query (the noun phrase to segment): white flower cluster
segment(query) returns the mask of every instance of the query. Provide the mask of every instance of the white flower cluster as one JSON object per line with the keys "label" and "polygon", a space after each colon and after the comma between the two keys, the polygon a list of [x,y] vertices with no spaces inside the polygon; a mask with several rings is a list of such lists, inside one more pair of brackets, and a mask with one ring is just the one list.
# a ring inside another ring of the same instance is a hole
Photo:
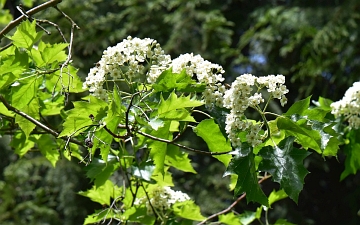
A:
{"label": "white flower cluster", "polygon": [[148,38],[143,39],[128,37],[128,38],[119,43],[115,46],[109,47],[104,51],[101,59],[97,64],[97,66],[91,69],[83,85],[84,89],[88,88],[91,93],[97,97],[102,99],[107,100],[107,96],[106,92],[103,88],[103,85],[108,78],[108,76],[115,81],[121,79],[132,80],[145,72],[146,65],[149,67],[147,74],[146,72],[148,82],[153,83],[160,74],[163,71],[168,68],[171,61],[171,57],[165,54],[161,47],[155,40]]}
{"label": "white flower cluster", "polygon": [[[206,84],[206,88],[203,93],[205,104],[209,109],[215,106],[228,108],[231,112],[227,115],[226,122],[226,131],[234,147],[241,146],[241,141],[237,134],[242,131],[247,131],[247,142],[253,146],[260,144],[264,136],[260,135],[262,124],[255,124],[248,122],[244,114],[245,111],[248,107],[257,108],[264,100],[259,90],[266,87],[270,95],[270,99],[274,98],[279,99],[283,107],[287,102],[285,95],[288,91],[285,85],[285,77],[282,75],[271,75],[264,77],[256,77],[250,74],[245,74],[240,76],[232,83],[231,88],[227,90],[222,83],[224,81],[223,74],[225,72],[221,66],[203,59],[200,55],[184,54],[175,59],[171,60],[170,56],[166,55],[158,43],[154,40],[149,38],[142,39],[129,37],[118,44],[105,50],[101,59],[97,64],[97,66],[91,69],[83,85],[84,88],[88,88],[91,93],[97,97],[107,101],[107,92],[103,87],[106,80],[124,80],[131,81],[145,74],[148,83],[155,83],[160,74],[171,67],[174,73],[179,73],[185,69],[188,75],[195,78],[200,82]],[[357,117],[356,118],[350,118],[353,122]],[[257,89],[254,94],[254,86]]]}
{"label": "white flower cluster", "polygon": [[184,54],[173,60],[171,65],[174,73],[180,73],[184,68],[189,76],[196,76],[198,81],[206,84],[207,86],[203,94],[206,106],[211,107],[214,103],[216,106],[223,107],[223,97],[225,90],[225,86],[220,83],[224,81],[222,74],[225,72],[221,66],[217,64],[214,64],[208,61],[203,59],[200,55],[195,55],[191,54]]}
{"label": "white flower cluster", "polygon": [[163,212],[169,209],[174,204],[178,202],[183,202],[191,199],[190,198],[187,194],[186,194],[180,191],[175,191],[173,190],[169,187],[157,187],[154,189],[149,193],[150,201],[145,197],[140,199],[140,200],[135,201],[136,206],[137,205],[145,203],[147,208],[147,213],[149,214],[153,214],[152,207],[156,210],[158,211],[162,211]]}
{"label": "white flower cluster", "polygon": [[334,102],[331,105],[332,111],[331,113],[335,115],[337,117],[341,116],[345,116],[345,119],[348,121],[350,128],[354,128],[356,129],[360,128],[360,82],[355,82],[352,87],[351,87],[346,91],[344,96],[340,101]]}
{"label": "white flower cluster", "polygon": [[[266,77],[256,77],[250,74],[244,74],[236,78],[236,79],[232,84],[230,89],[225,91],[223,104],[225,108],[230,109],[230,113],[227,116],[225,121],[226,125],[225,129],[228,136],[234,147],[238,147],[241,146],[241,141],[238,135],[240,131],[247,131],[248,133],[246,137],[248,143],[253,146],[259,145],[264,137],[260,133],[263,124],[253,124],[252,122],[248,122],[244,114],[245,110],[249,107],[256,108],[260,103],[264,102],[261,93],[257,93],[261,88],[266,87],[272,98],[280,99],[282,107],[287,101],[285,94],[289,92],[284,84],[286,78],[282,75],[270,75]],[[256,86],[258,90],[253,95],[253,87]]]}

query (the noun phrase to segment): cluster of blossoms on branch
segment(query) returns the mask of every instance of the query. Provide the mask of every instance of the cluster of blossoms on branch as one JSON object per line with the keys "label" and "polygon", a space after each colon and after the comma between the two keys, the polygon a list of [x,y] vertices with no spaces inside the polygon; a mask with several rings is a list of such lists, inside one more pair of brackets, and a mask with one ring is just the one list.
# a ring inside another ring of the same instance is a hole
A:
{"label": "cluster of blossoms on branch", "polygon": [[154,84],[163,71],[172,68],[173,73],[179,73],[185,70],[187,75],[193,78],[194,77],[200,82],[206,84],[206,88],[202,94],[206,107],[211,108],[216,107],[229,109],[230,111],[226,118],[226,131],[233,147],[237,147],[241,145],[241,141],[238,134],[243,131],[247,132],[246,138],[248,143],[253,146],[259,145],[267,135],[262,132],[262,124],[254,124],[246,119],[244,112],[250,107],[260,112],[261,110],[260,105],[264,100],[259,90],[266,87],[267,91],[270,95],[269,100],[274,99],[279,99],[283,107],[287,102],[285,95],[288,91],[285,85],[285,77],[282,75],[271,75],[263,77],[257,77],[250,74],[245,74],[240,76],[232,83],[231,87],[227,89],[223,83],[224,79],[223,74],[225,72],[221,66],[203,59],[200,55],[184,54],[172,60],[170,56],[165,54],[161,47],[155,40],[148,38],[142,39],[129,37],[113,47],[110,47],[105,51],[97,66],[91,69],[84,83],[83,87],[88,88],[91,93],[97,97],[107,101],[108,97],[104,87],[105,81],[117,81],[122,80],[129,82],[137,79],[137,81],[146,81],[150,84]]}
{"label": "cluster of blossoms on branch", "polygon": [[107,94],[103,87],[105,82],[108,80],[118,81],[123,79],[129,82],[133,81],[135,79],[141,79],[143,75],[147,70],[146,76],[149,83],[155,82],[157,78],[164,70],[168,68],[171,61],[170,55],[166,55],[160,46],[155,40],[148,38],[143,39],[128,37],[128,38],[119,43],[115,46],[109,47],[104,51],[101,59],[94,68],[91,69],[83,85],[84,90],[85,89],[89,88],[89,90],[94,96],[107,101]]}
{"label": "cluster of blossoms on branch", "polygon": [[[282,106],[287,103],[287,99],[284,95],[289,92],[285,85],[285,77],[282,75],[271,75],[264,77],[256,77],[250,74],[244,74],[236,78],[236,79],[232,84],[230,89],[225,91],[224,100],[224,107],[230,109],[230,113],[226,117],[226,125],[225,129],[231,142],[232,142],[233,147],[237,147],[241,146],[241,140],[238,136],[239,132],[245,131],[247,132],[246,139],[249,144],[253,146],[259,145],[266,136],[266,133],[262,135],[261,132],[262,124],[254,124],[246,120],[245,111],[250,107],[261,111],[259,104],[264,102],[262,95],[259,91],[265,86],[270,95],[270,98],[276,98],[280,100]],[[254,94],[254,86],[257,89]]]}
{"label": "cluster of blossoms on branch", "polygon": [[360,82],[355,82],[352,87],[351,87],[345,92],[344,97],[340,100],[331,104],[332,112],[336,117],[344,116],[346,121],[348,121],[350,129],[351,128],[357,129],[360,128]]}
{"label": "cluster of blossoms on branch", "polygon": [[180,191],[175,191],[173,190],[169,187],[162,187],[156,186],[152,191],[148,193],[150,199],[147,199],[147,197],[144,197],[140,199],[136,199],[135,204],[136,205],[141,205],[145,203],[147,209],[147,213],[150,215],[154,214],[153,213],[153,209],[158,212],[159,212],[163,213],[170,209],[173,204],[190,200],[190,198],[187,194]]}

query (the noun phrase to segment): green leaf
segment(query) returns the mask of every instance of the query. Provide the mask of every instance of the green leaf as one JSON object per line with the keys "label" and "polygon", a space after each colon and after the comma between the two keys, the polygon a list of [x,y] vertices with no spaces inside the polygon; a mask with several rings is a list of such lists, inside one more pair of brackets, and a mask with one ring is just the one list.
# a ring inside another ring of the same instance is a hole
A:
{"label": "green leaf", "polygon": [[271,209],[271,205],[275,202],[285,198],[289,196],[285,193],[285,191],[281,189],[282,190],[277,191],[273,190],[270,194],[268,198],[269,200],[269,206]]}
{"label": "green leaf", "polygon": [[326,111],[330,111],[332,110],[330,104],[331,106],[331,104],[333,101],[329,99],[325,98],[324,98],[320,96],[317,102],[313,101],[314,104],[321,109]]}
{"label": "green leaf", "polygon": [[147,208],[143,205],[139,206],[134,206],[128,209],[123,213],[122,218],[125,219],[126,219],[132,222],[138,222],[135,224],[138,224],[151,225],[155,223],[156,219],[154,216],[149,216],[147,213]]}
{"label": "green leaf", "polygon": [[177,96],[173,91],[169,96],[167,100],[164,100],[163,96],[161,94],[160,101],[160,102],[158,106],[158,110],[153,113],[153,117],[163,118],[165,119],[182,121],[186,121],[195,122],[195,121],[190,114],[185,108],[189,108],[196,107],[203,105],[204,103],[200,101],[192,99],[190,99],[190,96],[185,97],[183,96],[177,97]]}
{"label": "green leaf", "polygon": [[165,126],[164,125],[164,121],[159,119],[160,118],[156,118],[156,117],[154,118],[150,118],[149,122],[148,123],[152,129],[157,130],[161,127]]}
{"label": "green leaf", "polygon": [[95,159],[92,159],[91,163],[85,167],[86,175],[89,178],[93,181],[94,181],[95,187],[99,187],[103,185],[116,170],[120,167],[119,163],[116,159],[105,161],[97,158],[93,158]]}
{"label": "green leaf", "polygon": [[[67,56],[67,55],[64,50],[68,45],[67,43],[58,43],[51,45],[52,44],[47,44],[46,48],[42,51],[41,52],[42,57],[45,64],[50,64],[54,62],[61,62],[66,60]],[[40,66],[42,65],[37,65]]]}
{"label": "green leaf", "polygon": [[239,217],[241,224],[246,225],[251,224],[256,218],[256,212],[246,211],[243,212],[245,213],[240,214]]}
{"label": "green leaf", "polygon": [[201,221],[207,218],[201,215],[200,208],[194,202],[189,200],[190,201],[179,202],[175,203],[172,207],[173,207],[174,213],[175,215],[183,218],[192,220],[197,221]]}
{"label": "green leaf", "polygon": [[92,189],[91,189],[87,191],[80,191],[79,194],[86,197],[90,198],[92,201],[102,204],[100,205],[105,205],[110,206],[110,202],[111,198],[115,199],[116,198],[122,194],[121,189],[115,185],[109,180],[107,180],[104,184],[96,188],[94,185]]}
{"label": "green leaf", "polygon": [[5,105],[1,102],[0,103],[0,114],[3,115],[10,117],[14,117],[15,115],[13,112],[8,110]]}
{"label": "green leaf", "polygon": [[[39,113],[39,105],[38,100],[34,98],[26,105],[20,108],[19,109],[19,110],[37,120],[41,119],[40,118]],[[35,124],[22,116],[21,116],[17,114],[15,117],[15,122],[18,123],[19,126],[26,136],[27,138],[29,137],[31,132],[33,131],[36,126]]]}
{"label": "green leaf", "polygon": [[35,143],[32,141],[27,139],[26,135],[22,132],[20,133],[16,133],[13,137],[12,142],[11,140],[10,146],[14,148],[15,149],[15,153],[19,155],[21,157],[27,153],[30,149],[34,147]]}
{"label": "green leaf", "polygon": [[20,83],[18,86],[12,87],[11,92],[12,93],[11,98],[11,103],[14,107],[19,109],[22,108],[30,103],[36,96],[38,89],[40,85],[40,79],[37,79],[34,75],[34,77],[27,79],[26,78],[26,83],[22,84]]}
{"label": "green leaf", "polygon": [[[155,170],[154,173],[159,173],[163,175],[164,175],[164,165],[165,159],[167,152],[167,143],[149,139],[148,141],[150,150],[150,156],[154,161],[155,166]],[[164,139],[169,140],[171,134],[169,130],[170,124],[168,120],[167,123],[166,121],[163,127],[162,127],[157,130],[154,130],[149,134],[153,136]]]}
{"label": "green leaf", "polygon": [[144,180],[148,182],[152,182],[152,180],[151,178],[154,171],[155,167],[152,163],[148,162],[146,162],[139,166],[130,166],[132,175],[140,179]]}
{"label": "green leaf", "polygon": [[[231,144],[229,140],[226,139],[220,130],[219,126],[215,122],[213,119],[206,119],[202,121],[192,130],[196,133],[196,134],[204,140],[209,148],[210,152],[227,152],[232,150]],[[231,155],[225,154],[223,155],[212,156],[216,158],[226,166],[228,165],[231,159]]]}
{"label": "green leaf", "polygon": [[283,131],[288,135],[286,136],[292,136],[296,137],[296,142],[302,145],[305,149],[310,148],[325,156],[335,156],[339,147],[340,142],[338,139],[338,134],[332,130],[333,124],[328,123],[324,123],[314,120],[310,120],[306,117],[296,115],[292,115],[291,119],[284,117],[279,117],[276,119],[278,128]]}
{"label": "green leaf", "polygon": [[27,20],[20,24],[14,34],[10,39],[12,40],[14,45],[19,48],[20,47],[26,48],[26,49],[30,50],[33,46],[42,36],[43,32],[36,32],[36,21],[30,22]]}
{"label": "green leaf", "polygon": [[49,75],[49,78],[47,78],[46,83],[46,88],[50,91],[48,92],[53,92],[53,90],[60,92],[65,90],[66,91],[72,93],[78,93],[86,91],[82,88],[83,83],[77,74],[78,70],[74,67],[70,65],[69,65],[64,68],[62,72],[59,70]]}
{"label": "green leaf", "polygon": [[239,218],[232,212],[228,212],[230,213],[220,215],[219,218],[219,222],[224,223],[222,224],[233,225],[242,225],[242,223],[241,223]]}
{"label": "green leaf", "polygon": [[122,104],[122,100],[120,95],[118,86],[115,84],[114,86],[112,100],[110,104],[110,109],[107,118],[108,118],[107,121],[111,120],[116,117],[118,117],[124,120],[125,122],[125,115],[126,107]]}
{"label": "green leaf", "polygon": [[349,138],[349,143],[345,145],[345,152],[346,156],[345,165],[345,169],[342,173],[340,177],[340,181],[341,181],[351,174],[356,174],[360,169],[360,129],[355,130],[353,129],[347,134],[348,140]]}
{"label": "green leaf", "polygon": [[34,136],[34,142],[37,144],[40,151],[44,157],[48,160],[49,160],[53,167],[55,167],[56,163],[58,160],[60,156],[59,148],[58,147],[55,141],[56,140],[53,140],[51,136],[47,134],[43,134],[45,135],[38,135]]}
{"label": "green leaf", "polygon": [[[93,145],[92,149],[94,150],[98,148],[100,148],[100,152],[101,156],[104,161],[107,161],[109,152],[110,152],[111,143],[114,137],[107,131],[103,128],[100,128],[102,129],[96,131],[95,134],[96,138],[93,139]],[[120,117],[113,117],[110,121],[108,117],[105,120],[107,129],[116,134],[117,133],[118,125],[120,121]],[[94,152],[95,151],[91,152],[94,153]]]}
{"label": "green leaf", "polygon": [[92,114],[95,118],[98,121],[105,116],[105,111],[107,107],[107,103],[96,98],[90,95],[90,99],[88,102],[80,101],[73,102],[74,108],[68,111],[67,112],[67,117],[63,125],[64,129],[62,131],[59,135],[59,137],[67,136],[71,136],[81,131],[81,129],[85,128],[93,124],[93,121],[88,117]]}
{"label": "green leaf", "polygon": [[157,79],[156,83],[152,85],[153,89],[156,91],[170,92],[174,90],[184,92],[201,92],[205,90],[206,85],[204,84],[199,84],[188,75],[186,74],[186,70],[184,69],[181,73],[177,74],[178,73],[172,73],[172,69],[171,68],[169,69],[162,72],[162,73]]}
{"label": "green leaf", "polygon": [[[226,176],[233,174],[237,174],[237,182],[234,191],[235,196],[236,196],[244,192],[246,192],[247,203],[251,201],[257,202],[263,205],[268,206],[268,200],[266,196],[263,192],[258,183],[257,173],[255,169],[254,155],[253,155],[252,151],[248,151],[251,152],[245,156],[243,156],[240,154],[234,156],[230,162],[224,174]],[[243,144],[243,145],[251,150],[253,148],[247,144]]]}
{"label": "green leaf", "polygon": [[161,101],[159,105],[158,110],[159,114],[165,113],[176,109],[186,108],[193,107],[197,107],[203,105],[204,103],[200,101],[192,99],[190,99],[190,96],[185,97],[183,96],[177,97],[177,96],[174,92],[172,92],[166,101],[165,101],[161,95]]}
{"label": "green leaf", "polygon": [[309,108],[311,96],[310,96],[305,99],[295,102],[288,110],[287,112],[282,115],[290,116],[294,114],[304,115],[303,114],[303,112],[307,110]]}
{"label": "green leaf", "polygon": [[91,224],[97,224],[102,221],[103,221],[107,220],[105,219],[116,218],[116,213],[114,213],[113,209],[109,208],[110,209],[100,210],[96,210],[94,214],[89,215],[85,218],[84,225]]}
{"label": "green leaf", "polygon": [[179,170],[186,172],[196,173],[196,172],[191,164],[191,162],[189,158],[187,153],[180,151],[178,146],[170,145],[168,145],[165,160],[165,164],[173,167]]}
{"label": "green leaf", "polygon": [[59,115],[64,108],[64,103],[65,97],[62,95],[59,96],[59,95],[54,98],[50,93],[44,92],[38,92],[39,98],[40,108],[40,112],[42,116],[46,116]]}
{"label": "green leaf", "polygon": [[308,172],[303,165],[303,161],[310,153],[304,150],[296,149],[298,148],[293,147],[294,137],[288,137],[279,143],[279,145],[274,147],[267,146],[260,150],[259,154],[263,159],[259,166],[259,170],[269,172],[273,177],[273,181],[280,183],[281,186],[289,196],[292,199],[297,203],[299,193],[303,189],[304,179]]}

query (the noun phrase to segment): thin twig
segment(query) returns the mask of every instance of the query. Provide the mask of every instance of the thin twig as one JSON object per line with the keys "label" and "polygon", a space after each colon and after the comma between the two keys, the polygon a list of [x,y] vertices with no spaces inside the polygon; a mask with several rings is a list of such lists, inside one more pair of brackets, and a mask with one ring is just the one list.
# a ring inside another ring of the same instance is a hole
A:
{"label": "thin twig", "polygon": [[210,155],[222,155],[227,154],[231,152],[233,151],[220,152],[208,152],[199,150],[183,145],[182,145],[178,143],[172,142],[172,140],[168,140],[156,137],[146,133],[139,130],[137,130],[137,133],[146,137],[150,138],[150,139],[166,143],[174,145],[189,151],[201,154]]}
{"label": "thin twig", "polygon": [[[20,6],[15,7],[19,10],[18,11],[30,21],[33,21],[33,18],[31,16],[27,15],[25,10]],[[36,22],[36,25],[41,29],[48,35],[52,34],[42,26]]]}
{"label": "thin twig", "polygon": [[[30,16],[35,14],[46,9],[50,7],[53,7],[63,1],[61,0],[51,0],[42,4],[27,11],[26,10],[26,15]],[[4,29],[0,31],[0,40],[2,40],[2,38],[14,28],[20,24],[26,17],[27,16],[23,15],[12,21],[4,28]]]}
{"label": "thin twig", "polygon": [[[208,221],[214,218],[219,216],[220,215],[230,212],[240,201],[246,197],[246,193],[244,193],[237,199],[227,208],[206,218],[206,219],[196,225],[201,225],[206,223]],[[271,177],[271,175],[267,175],[269,176],[265,176],[258,181],[259,185],[260,184],[264,181]]]}

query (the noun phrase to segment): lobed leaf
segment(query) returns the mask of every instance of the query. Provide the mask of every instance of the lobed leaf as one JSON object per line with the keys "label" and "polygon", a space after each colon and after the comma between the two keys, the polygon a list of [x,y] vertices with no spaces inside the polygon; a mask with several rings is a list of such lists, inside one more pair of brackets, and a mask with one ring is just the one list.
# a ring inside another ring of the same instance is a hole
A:
{"label": "lobed leaf", "polygon": [[79,194],[86,197],[90,198],[92,201],[102,204],[100,205],[105,205],[110,206],[110,202],[111,198],[115,199],[116,197],[121,196],[121,188],[120,188],[115,185],[109,180],[107,180],[104,184],[98,187],[93,186],[93,188],[87,191],[80,191]]}
{"label": "lobed leaf", "polygon": [[118,161],[116,160],[110,160],[107,162],[103,160],[96,158],[94,158],[90,164],[86,167],[85,168],[87,177],[94,181],[95,187],[99,187],[103,185],[109,178],[120,166]]}
{"label": "lobed leaf", "polygon": [[310,153],[304,150],[296,149],[298,148],[293,147],[293,143],[296,137],[288,137],[280,142],[278,146],[273,147],[267,146],[260,150],[259,154],[263,159],[260,163],[259,170],[268,172],[272,174],[274,182],[278,182],[288,195],[292,199],[297,202],[299,193],[303,189],[304,179],[308,172],[303,165],[303,161]]}
{"label": "lobed leaf", "polygon": [[[164,170],[165,160],[167,152],[167,143],[149,139],[148,141],[150,150],[150,156],[153,161],[154,159],[155,169],[154,174],[159,173],[163,175],[164,175]],[[168,140],[171,134],[169,130],[170,126],[170,122],[168,121],[166,122],[165,122],[164,126],[160,128],[157,130],[152,130],[150,134],[155,137],[156,137]]]}
{"label": "lobed leaf", "polygon": [[[251,151],[248,155],[244,156],[240,154],[234,156],[230,162],[224,174],[226,176],[233,174],[237,174],[237,182],[234,191],[235,196],[245,192],[246,194],[247,202],[254,201],[266,206],[269,206],[268,200],[266,196],[263,192],[258,183],[257,173],[255,167],[254,156]],[[249,145],[248,148],[252,148]],[[248,144],[243,144],[246,145]]]}
{"label": "lobed leaf", "polygon": [[188,219],[195,221],[201,221],[205,219],[207,219],[201,214],[199,206],[197,206],[193,201],[187,200],[189,201],[179,202],[175,203],[172,207],[175,215],[183,218]]}
{"label": "lobed leaf", "polygon": [[188,159],[188,154],[179,150],[179,147],[172,145],[168,145],[166,154],[165,159],[165,164],[173,167],[179,170],[186,172],[196,173],[196,172],[191,164],[191,162],[189,158]]}
{"label": "lobed leaf", "polygon": [[185,68],[182,72],[178,73],[173,73],[171,68],[167,70],[163,71],[162,73],[157,79],[156,83],[152,85],[153,89],[156,91],[170,92],[174,90],[178,91],[187,92],[201,92],[205,90],[205,84],[199,84],[188,75],[187,76]]}
{"label": "lobed leaf", "polygon": [[20,24],[15,32],[13,36],[9,37],[13,42],[14,45],[19,48],[25,48],[29,50],[30,50],[37,41],[42,37],[43,33],[44,32],[36,32],[36,21],[31,22],[28,20],[26,20]]}
{"label": "lobed leaf", "polygon": [[341,181],[351,174],[356,174],[360,169],[360,131],[359,129],[355,130],[353,129],[347,134],[348,140],[349,138],[349,143],[345,145],[345,152],[346,156],[345,165],[345,169],[342,173],[340,177],[340,181]]}
{"label": "lobed leaf", "polygon": [[[206,142],[210,152],[227,152],[232,150],[232,149],[230,141],[225,138],[220,129],[213,119],[205,119],[200,122],[193,130],[196,134],[196,135],[200,137]],[[224,155],[220,155],[214,156],[212,157],[216,158],[226,166],[228,166],[229,163],[231,159],[231,155],[225,154]]]}

